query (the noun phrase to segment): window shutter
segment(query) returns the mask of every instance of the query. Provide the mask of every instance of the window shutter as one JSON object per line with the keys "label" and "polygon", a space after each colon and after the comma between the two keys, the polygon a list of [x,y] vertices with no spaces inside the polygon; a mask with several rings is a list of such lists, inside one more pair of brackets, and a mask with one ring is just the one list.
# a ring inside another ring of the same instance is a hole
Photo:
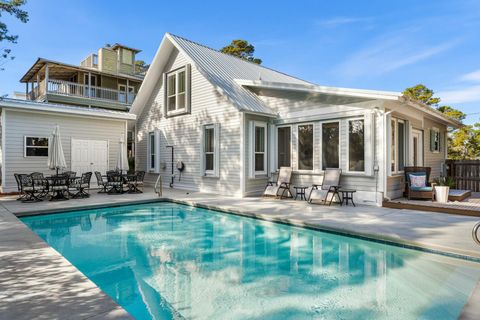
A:
{"label": "window shutter", "polygon": [[444,141],[443,133],[439,131],[438,133],[439,145],[438,151],[441,152],[442,152],[443,148],[443,145],[442,145]]}
{"label": "window shutter", "polygon": [[220,124],[218,123],[214,125],[215,140],[214,145],[215,150],[214,151],[215,171],[214,173],[216,178],[220,176],[220,153],[221,155],[220,148]]}
{"label": "window shutter", "polygon": [[186,98],[186,102],[185,100],[186,106],[186,112],[189,113],[191,112],[191,64],[187,64],[185,68],[185,72],[186,76],[185,78],[186,84],[185,82]]}
{"label": "window shutter", "polygon": [[248,129],[249,137],[248,142],[249,140],[249,146],[247,149],[248,154],[248,158],[249,170],[248,170],[250,179],[255,177],[254,160],[254,121],[250,120],[248,123]]}
{"label": "window shutter", "polygon": [[163,112],[165,117],[167,117],[167,73],[163,73]]}
{"label": "window shutter", "polygon": [[161,143],[160,138],[160,131],[158,130],[156,130],[154,135],[155,139],[155,151],[154,149],[155,155],[155,165],[154,163],[155,168],[155,172],[158,173],[160,172],[160,147]]}
{"label": "window shutter", "polygon": [[435,140],[434,134],[435,134],[433,130],[431,128],[430,131],[430,151],[433,152],[435,148],[434,143],[434,138]]}

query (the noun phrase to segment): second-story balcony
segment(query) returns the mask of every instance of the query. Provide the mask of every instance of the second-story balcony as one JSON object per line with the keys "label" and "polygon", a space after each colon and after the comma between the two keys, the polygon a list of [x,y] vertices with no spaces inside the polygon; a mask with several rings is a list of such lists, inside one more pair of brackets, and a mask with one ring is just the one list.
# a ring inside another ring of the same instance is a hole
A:
{"label": "second-story balcony", "polygon": [[135,94],[132,92],[123,91],[100,87],[86,85],[62,80],[50,79],[45,85],[45,81],[40,82],[38,86],[34,87],[29,93],[29,100],[45,100],[48,95],[60,95],[70,97],[77,97],[87,99],[101,100],[128,105],[132,104],[135,98]]}

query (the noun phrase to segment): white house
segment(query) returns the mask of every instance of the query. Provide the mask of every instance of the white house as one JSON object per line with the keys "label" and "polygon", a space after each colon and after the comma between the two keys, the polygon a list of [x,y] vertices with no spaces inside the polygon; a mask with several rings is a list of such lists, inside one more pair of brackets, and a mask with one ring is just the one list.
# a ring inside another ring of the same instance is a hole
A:
{"label": "white house", "polygon": [[368,204],[381,203],[384,197],[392,198],[401,196],[403,189],[403,167],[408,165],[431,166],[433,178],[441,174],[446,154],[446,135],[448,126],[458,127],[460,123],[425,105],[410,101],[397,92],[374,91],[320,86],[225,54],[177,36],[166,33],[130,111],[138,116],[135,125],[136,141],[136,168],[148,170],[147,178],[152,182],[161,174],[165,184],[172,184],[175,188],[231,195],[241,197],[261,194],[270,175],[281,166],[291,166],[294,170],[294,185],[308,185],[321,182],[324,167],[338,167],[342,169],[341,186],[357,189],[356,202]]}

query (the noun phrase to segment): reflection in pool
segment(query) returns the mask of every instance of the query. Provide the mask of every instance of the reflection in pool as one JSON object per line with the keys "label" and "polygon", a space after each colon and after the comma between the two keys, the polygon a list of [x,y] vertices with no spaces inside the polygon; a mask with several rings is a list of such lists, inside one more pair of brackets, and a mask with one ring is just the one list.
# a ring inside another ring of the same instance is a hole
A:
{"label": "reflection in pool", "polygon": [[480,277],[480,268],[478,264],[328,233],[309,230],[170,203],[151,204],[107,208],[24,218],[25,223],[137,319],[170,319],[174,318],[209,319],[313,319],[335,318],[352,319],[396,318],[401,319],[456,319]]}

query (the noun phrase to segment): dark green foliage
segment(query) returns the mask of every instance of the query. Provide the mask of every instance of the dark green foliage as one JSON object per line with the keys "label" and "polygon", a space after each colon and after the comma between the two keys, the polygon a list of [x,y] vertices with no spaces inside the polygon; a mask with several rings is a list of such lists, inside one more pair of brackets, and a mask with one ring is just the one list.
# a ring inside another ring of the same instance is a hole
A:
{"label": "dark green foliage", "polygon": [[248,43],[249,42],[245,40],[238,39],[232,41],[231,44],[224,47],[220,50],[221,52],[238,57],[244,60],[258,64],[262,64],[262,60],[254,57],[253,56],[255,49],[253,45]]}

